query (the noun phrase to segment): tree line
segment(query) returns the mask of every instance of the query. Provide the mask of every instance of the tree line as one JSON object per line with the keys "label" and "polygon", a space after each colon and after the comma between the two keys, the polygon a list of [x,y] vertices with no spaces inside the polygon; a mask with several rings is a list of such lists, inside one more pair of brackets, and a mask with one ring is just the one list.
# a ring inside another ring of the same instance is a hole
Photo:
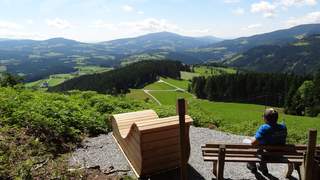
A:
{"label": "tree line", "polygon": [[289,90],[286,101],[285,106],[285,112],[289,114],[298,115],[314,116],[318,116],[320,112],[320,68],[313,76],[313,77],[305,81],[298,87],[293,87]]}
{"label": "tree line", "polygon": [[320,111],[320,70],[314,77],[308,76],[301,76],[290,74],[271,74],[265,73],[243,72],[239,72],[235,74],[223,74],[218,76],[200,77],[194,77],[189,90],[199,98],[206,99],[213,101],[238,102],[259,104],[271,106],[284,107],[286,113],[291,114],[298,115],[317,116]]}
{"label": "tree line", "polygon": [[180,63],[182,62],[166,60],[159,61],[142,61],[135,63],[107,72],[88,75],[81,76],[67,81],[55,87],[49,88],[49,91],[58,91],[79,90],[88,91],[86,90],[96,91],[100,93],[115,94],[120,94],[129,92],[129,88],[140,88],[150,83],[154,82],[161,76],[173,78],[178,79],[180,78],[180,70],[187,68]]}

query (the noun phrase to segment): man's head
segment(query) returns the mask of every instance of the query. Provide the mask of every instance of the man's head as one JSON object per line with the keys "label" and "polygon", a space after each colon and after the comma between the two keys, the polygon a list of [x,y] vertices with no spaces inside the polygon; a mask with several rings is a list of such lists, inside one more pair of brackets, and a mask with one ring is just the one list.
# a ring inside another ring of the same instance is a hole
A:
{"label": "man's head", "polygon": [[275,109],[271,108],[267,108],[269,109],[266,109],[263,116],[265,121],[268,123],[272,124],[276,124],[278,119],[278,113]]}

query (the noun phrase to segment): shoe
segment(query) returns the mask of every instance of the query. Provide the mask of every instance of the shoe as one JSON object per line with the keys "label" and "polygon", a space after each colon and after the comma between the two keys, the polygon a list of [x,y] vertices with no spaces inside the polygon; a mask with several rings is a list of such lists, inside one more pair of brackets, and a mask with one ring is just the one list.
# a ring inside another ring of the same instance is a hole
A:
{"label": "shoe", "polygon": [[257,172],[257,168],[255,164],[256,163],[247,163],[247,167],[252,173],[256,173]]}
{"label": "shoe", "polygon": [[262,174],[265,174],[263,175],[268,174],[268,169],[266,164],[260,164],[258,165],[258,169],[261,173],[262,171]]}

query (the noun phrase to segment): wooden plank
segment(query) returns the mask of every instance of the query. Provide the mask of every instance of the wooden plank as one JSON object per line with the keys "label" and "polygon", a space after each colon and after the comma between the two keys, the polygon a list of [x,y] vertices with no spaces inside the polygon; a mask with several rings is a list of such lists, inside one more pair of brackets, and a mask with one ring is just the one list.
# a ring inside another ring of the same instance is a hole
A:
{"label": "wooden plank", "polygon": [[154,132],[155,133],[143,134],[141,137],[142,143],[158,141],[159,140],[175,137],[179,138],[179,130],[177,128],[173,128],[173,129],[166,130]]}
{"label": "wooden plank", "polygon": [[134,116],[143,115],[148,114],[146,115],[153,114],[151,115],[156,115],[156,112],[153,110],[148,109],[150,110],[145,110],[132,112],[122,113],[113,115],[113,117],[115,117],[117,119],[123,119]]}
{"label": "wooden plank", "polygon": [[[163,123],[164,125],[169,124],[179,124],[179,118],[178,116],[174,116],[172,117],[164,118],[154,119],[153,121],[143,122],[139,122],[135,123],[139,126],[139,129],[141,129],[145,127],[145,126],[156,125],[160,125],[160,127]],[[186,122],[192,122],[192,119],[188,116],[184,117],[186,118]]]}
{"label": "wooden plank", "polygon": [[[242,150],[234,149],[226,149],[226,155],[239,154],[259,155],[273,156],[288,155],[294,155],[303,157],[304,153],[304,152],[295,151],[289,152],[276,151],[268,152],[269,151],[263,152],[259,152],[255,150],[246,150],[240,149]],[[218,154],[219,151],[217,150],[205,150],[203,151],[205,155],[208,154]]]}
{"label": "wooden plank", "polygon": [[[263,161],[260,159],[256,157],[255,158],[251,157],[253,158],[245,157],[246,158],[229,157],[225,157],[225,162],[258,162],[275,163],[302,163],[303,161],[303,159],[291,159],[280,161]],[[218,159],[218,157],[210,156],[206,156],[202,158],[205,160],[203,161],[217,161]]]}
{"label": "wooden plank", "polygon": [[[306,150],[307,148],[307,146],[305,145],[296,145],[292,144],[282,145],[263,145],[253,146],[249,144],[226,144],[222,143],[210,144],[208,143],[201,147],[208,148],[219,148],[219,145],[223,145],[222,144],[226,145],[227,150],[228,149],[232,148],[243,149],[278,149],[287,149],[294,148],[298,150]],[[317,146],[316,149],[319,150],[320,150],[320,146]]]}
{"label": "wooden plank", "polygon": [[170,138],[169,138],[153,142],[150,142],[141,144],[141,148],[143,152],[146,151],[154,149],[163,147],[164,146],[170,146],[175,144],[179,144],[179,142],[178,138],[174,137]]}
{"label": "wooden plank", "polygon": [[145,159],[149,159],[157,156],[169,154],[174,153],[179,151],[179,149],[180,145],[178,144],[174,144],[176,145],[166,146],[162,148],[154,149],[148,151],[144,151],[142,154],[142,157]]}
{"label": "wooden plank", "polygon": [[[172,124],[174,125],[169,125],[161,127],[152,128],[152,129],[148,127],[143,129],[144,130],[140,129],[140,132],[143,134],[147,134],[149,133],[162,131],[167,129],[171,129],[175,128],[178,129],[179,127],[179,125],[177,124]],[[189,128],[191,124],[191,121],[190,123],[186,123],[186,127],[188,127],[187,130],[189,133]]]}
{"label": "wooden plank", "polygon": [[305,164],[305,171],[304,180],[312,180],[313,174],[314,164],[314,160],[315,150],[317,138],[317,130],[313,129],[311,130],[309,130],[308,143],[306,155]]}
{"label": "wooden plank", "polygon": [[[156,123],[148,125],[142,126],[142,127],[138,125],[140,130],[144,132],[145,131],[147,131],[147,133],[149,129],[149,132],[152,131],[155,129],[169,126],[175,126],[179,127],[179,126],[178,122],[172,121],[171,122],[161,123]],[[193,121],[190,121],[190,125],[191,123]],[[187,125],[187,122],[186,123]]]}
{"label": "wooden plank", "polygon": [[[251,154],[227,154],[224,156],[229,157],[237,157],[241,158],[248,157],[258,157],[257,155]],[[303,156],[287,155],[282,155],[281,157],[286,158],[290,158],[301,159],[305,158]],[[208,157],[213,156],[211,157],[216,157],[219,155],[215,153],[207,153],[202,156],[204,156]]]}
{"label": "wooden plank", "polygon": [[187,148],[186,141],[186,132],[186,123],[186,103],[185,99],[181,98],[183,99],[178,99],[177,104],[177,113],[179,117],[180,141],[180,179],[183,180],[187,180],[187,163],[186,146]]}
{"label": "wooden plank", "polygon": [[140,176],[139,174],[135,169],[133,165],[132,165],[130,160],[128,158],[126,154],[123,150],[121,146],[118,142],[116,138],[113,136],[114,140],[115,138],[116,143],[126,159],[130,166],[137,178],[141,177]]}

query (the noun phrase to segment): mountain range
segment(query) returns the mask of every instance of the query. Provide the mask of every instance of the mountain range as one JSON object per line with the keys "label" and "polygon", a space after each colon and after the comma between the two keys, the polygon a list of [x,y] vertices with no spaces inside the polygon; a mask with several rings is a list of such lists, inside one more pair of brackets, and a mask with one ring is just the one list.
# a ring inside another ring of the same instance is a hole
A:
{"label": "mountain range", "polygon": [[298,40],[282,45],[263,45],[252,48],[247,51],[243,53],[240,53],[231,58],[224,61],[224,64],[231,66],[243,68],[255,71],[264,72],[275,72],[292,73],[304,75],[305,74],[310,74],[314,72],[320,68],[320,34],[316,34],[314,35],[310,35]]}
{"label": "mountain range", "polygon": [[[238,67],[247,68],[252,70],[265,71],[257,65],[257,58],[249,58],[249,54],[260,55],[255,52],[264,48],[260,46],[267,46],[266,51],[270,53],[278,49],[300,40],[302,41],[311,35],[316,34],[320,34],[320,24],[307,24],[263,34],[229,40],[225,40],[218,38],[209,36],[205,37],[189,37],[167,32],[153,33],[133,38],[128,38],[95,43],[85,43],[63,38],[55,38],[41,41],[31,40],[16,40],[0,39],[0,71],[6,70],[11,73],[22,75],[26,81],[33,81],[47,76],[51,74],[74,72],[76,66],[90,65],[114,67],[142,60],[154,60],[169,59],[178,60],[190,64],[199,64],[209,62],[217,62]],[[283,71],[287,72],[291,71],[301,73],[310,72],[308,66],[314,66],[315,60],[310,60],[306,61],[306,70],[295,70],[292,64],[297,63],[296,61],[303,61],[307,58],[299,59],[295,58],[295,62],[289,63],[288,68],[274,68],[273,72]],[[279,61],[289,61],[285,59],[279,59]],[[282,58],[282,56],[275,56],[275,58]],[[308,54],[303,55],[308,56]]]}

